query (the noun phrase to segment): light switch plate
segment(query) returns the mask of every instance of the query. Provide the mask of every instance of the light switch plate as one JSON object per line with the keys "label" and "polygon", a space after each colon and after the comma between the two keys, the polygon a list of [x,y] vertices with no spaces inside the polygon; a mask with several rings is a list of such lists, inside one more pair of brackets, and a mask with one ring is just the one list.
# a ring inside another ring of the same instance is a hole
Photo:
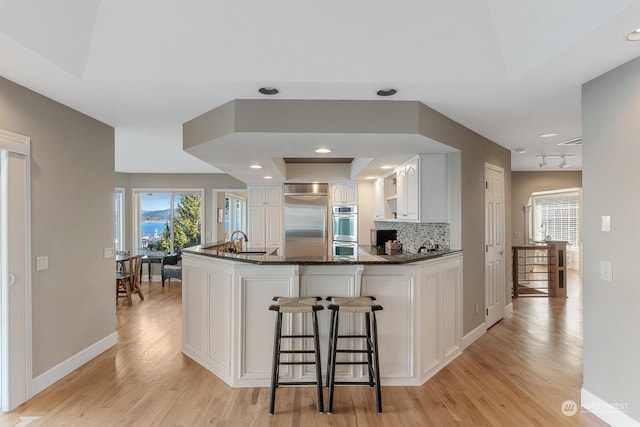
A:
{"label": "light switch plate", "polygon": [[107,247],[109,248],[104,248],[103,254],[104,252],[104,258],[113,258],[115,255],[115,248],[111,247]]}
{"label": "light switch plate", "polygon": [[612,265],[611,261],[601,261],[600,264],[600,279],[604,281],[608,281],[611,282],[612,280]]}
{"label": "light switch plate", "polygon": [[36,271],[39,271],[48,269],[48,256],[40,256],[36,258]]}
{"label": "light switch plate", "polygon": [[608,216],[602,216],[602,222],[601,227],[603,232],[610,232],[611,230],[611,217],[607,215]]}

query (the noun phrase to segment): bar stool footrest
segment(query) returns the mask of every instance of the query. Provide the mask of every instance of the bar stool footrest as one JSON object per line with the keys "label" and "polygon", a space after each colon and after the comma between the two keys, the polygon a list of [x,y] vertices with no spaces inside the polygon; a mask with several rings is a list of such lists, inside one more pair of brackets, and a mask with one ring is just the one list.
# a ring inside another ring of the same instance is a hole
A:
{"label": "bar stool footrest", "polygon": [[367,385],[371,387],[375,386],[375,382],[372,384],[367,381],[334,381],[333,385]]}
{"label": "bar stool footrest", "polygon": [[311,361],[307,362],[281,362],[278,364],[283,365],[315,365],[315,361]]}
{"label": "bar stool footrest", "polygon": [[312,335],[282,335],[281,338],[314,338],[314,336]]}
{"label": "bar stool footrest", "polygon": [[277,386],[290,386],[309,385],[317,385],[317,382],[315,381],[311,381],[301,382],[295,381],[297,382],[279,382],[278,381]]}

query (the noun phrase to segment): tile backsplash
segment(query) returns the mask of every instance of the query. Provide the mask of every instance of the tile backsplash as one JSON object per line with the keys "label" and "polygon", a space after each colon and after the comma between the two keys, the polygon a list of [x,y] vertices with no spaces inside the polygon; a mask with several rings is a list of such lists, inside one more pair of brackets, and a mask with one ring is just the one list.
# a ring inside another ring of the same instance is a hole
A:
{"label": "tile backsplash", "polygon": [[403,252],[416,253],[421,246],[425,246],[425,241],[427,244],[431,240],[442,249],[448,249],[450,244],[450,227],[448,223],[411,223],[397,222],[375,221],[376,229],[388,230],[393,229],[397,230],[397,235],[398,239],[403,245]]}

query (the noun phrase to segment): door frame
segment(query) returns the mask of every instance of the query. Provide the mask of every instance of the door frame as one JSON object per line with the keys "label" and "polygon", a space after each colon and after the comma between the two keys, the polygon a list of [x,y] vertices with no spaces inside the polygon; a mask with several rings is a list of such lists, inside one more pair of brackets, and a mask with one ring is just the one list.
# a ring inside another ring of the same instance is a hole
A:
{"label": "door frame", "polygon": [[[32,394],[32,293],[31,258],[30,145],[30,138],[0,129],[0,183],[1,187],[0,218],[0,391],[0,410],[9,411],[28,400]],[[15,196],[14,191],[19,194],[24,203],[18,206],[18,212],[24,214],[24,228],[16,238],[24,249],[24,264],[16,265],[10,262],[11,253],[15,253],[11,246],[9,237],[10,223],[9,200]],[[23,172],[18,178],[9,175],[16,160],[16,155],[24,161]],[[16,277],[23,287],[12,288]]]}
{"label": "door frame", "polygon": [[[504,310],[506,306],[506,282],[507,278],[506,271],[506,250],[505,246],[506,242],[506,232],[505,181],[505,172],[504,168],[485,162],[484,173],[485,194],[484,198],[485,230],[485,248],[487,248],[485,252],[484,266],[485,276],[484,280],[485,294],[485,314],[484,318],[487,329],[504,317]],[[502,204],[501,216],[502,218],[502,229],[499,234],[502,238],[502,245],[503,245],[501,266],[502,282],[502,286],[498,291],[500,292],[503,308],[498,319],[490,324],[488,320],[489,310],[488,303],[490,293],[487,281],[488,248],[490,243],[487,240],[488,233],[487,202],[487,194],[486,189],[488,184],[487,175],[489,169],[502,175]]]}

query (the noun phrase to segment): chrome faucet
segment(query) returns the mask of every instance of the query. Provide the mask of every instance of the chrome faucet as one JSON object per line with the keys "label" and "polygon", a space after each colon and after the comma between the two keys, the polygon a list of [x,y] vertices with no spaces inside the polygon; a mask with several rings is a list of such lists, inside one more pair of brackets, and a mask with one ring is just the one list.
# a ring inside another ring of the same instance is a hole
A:
{"label": "chrome faucet", "polygon": [[236,230],[231,233],[229,241],[231,242],[231,245],[229,249],[229,252],[238,252],[242,250],[242,246],[241,244],[239,249],[234,242],[234,238],[236,234],[240,233],[243,237],[245,242],[248,242],[248,238],[246,234],[242,231],[240,230]]}
{"label": "chrome faucet", "polygon": [[240,234],[243,236],[245,242],[248,242],[248,236],[241,230],[237,230],[232,232],[230,237],[230,241],[232,241],[234,240],[234,236],[239,233]]}

